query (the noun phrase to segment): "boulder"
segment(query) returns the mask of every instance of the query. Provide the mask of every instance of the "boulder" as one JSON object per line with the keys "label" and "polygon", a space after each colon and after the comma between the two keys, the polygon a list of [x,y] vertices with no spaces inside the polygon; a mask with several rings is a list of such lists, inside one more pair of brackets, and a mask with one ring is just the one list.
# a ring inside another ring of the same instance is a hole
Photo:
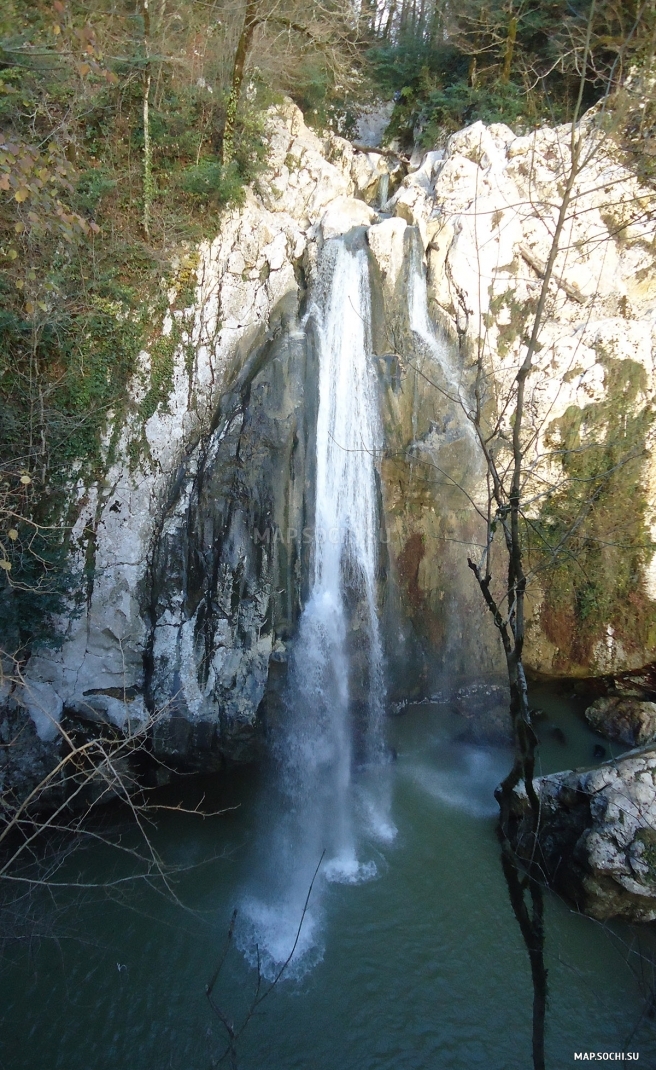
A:
{"label": "boulder", "polygon": [[340,196],[333,201],[323,216],[321,224],[324,241],[347,233],[353,228],[362,226],[367,227],[376,222],[378,218],[376,212],[365,202],[349,196]]}
{"label": "boulder", "polygon": [[396,216],[370,227],[367,233],[367,241],[377,262],[387,289],[393,292],[404,266],[406,221]]}
{"label": "boulder", "polygon": [[585,712],[586,719],[592,728],[608,738],[633,746],[645,745],[656,741],[656,703],[628,697],[606,696],[597,699]]}
{"label": "boulder", "polygon": [[[619,917],[636,923],[656,920],[656,750],[645,748],[591,769],[567,771],[536,778],[534,784],[541,806],[538,848],[547,882],[576,905],[579,910],[601,921]],[[536,848],[527,818],[528,802],[525,787],[521,782],[515,790],[512,835],[520,857],[528,858]]]}

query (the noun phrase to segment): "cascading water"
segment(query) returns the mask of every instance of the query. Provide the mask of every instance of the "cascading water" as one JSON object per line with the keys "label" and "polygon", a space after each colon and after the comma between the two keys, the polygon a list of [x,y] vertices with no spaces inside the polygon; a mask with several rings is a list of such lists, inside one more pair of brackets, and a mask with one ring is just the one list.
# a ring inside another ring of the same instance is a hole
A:
{"label": "cascading water", "polygon": [[427,284],[423,261],[423,251],[416,237],[410,249],[410,259],[408,279],[408,311],[410,327],[433,359],[437,362],[443,373],[446,380],[445,386],[448,391],[457,397],[458,387],[455,378],[451,355],[452,349],[445,340],[438,338],[428,312]]}
{"label": "cascading water", "polygon": [[[276,746],[281,807],[273,818],[269,811],[269,852],[263,879],[268,889],[248,898],[244,908],[251,924],[241,943],[246,951],[256,942],[265,968],[273,969],[290,953],[313,871],[325,850],[324,863],[295,955],[295,962],[313,962],[312,949],[317,951],[321,888],[325,881],[357,883],[375,876],[376,865],[358,858],[358,840],[364,831],[388,842],[396,832],[389,822],[382,722],[384,693],[383,655],[377,615],[376,582],[379,529],[375,462],[381,439],[375,379],[371,363],[369,274],[366,250],[350,248],[345,239],[333,239],[324,249],[317,301],[309,313],[319,341],[319,400],[316,434],[316,475],[312,575],[309,597],[302,614],[290,666],[286,726]],[[352,777],[355,766],[365,771],[357,778]]]}

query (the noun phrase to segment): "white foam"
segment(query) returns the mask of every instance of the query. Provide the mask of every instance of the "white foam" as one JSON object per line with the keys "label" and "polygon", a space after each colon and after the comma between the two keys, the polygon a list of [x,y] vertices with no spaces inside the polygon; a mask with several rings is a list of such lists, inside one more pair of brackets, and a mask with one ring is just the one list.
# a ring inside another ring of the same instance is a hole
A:
{"label": "white foam", "polygon": [[373,861],[367,862],[360,862],[354,857],[332,858],[326,865],[324,873],[326,881],[331,883],[350,884],[358,884],[370,881],[376,877],[378,873],[376,865]]}
{"label": "white foam", "polygon": [[298,980],[318,964],[323,957],[323,947],[320,937],[321,926],[317,910],[309,907],[304,916],[299,934],[302,908],[295,900],[273,904],[264,902],[253,897],[247,897],[242,901],[240,918],[235,935],[236,944],[252,967],[259,967],[262,977],[269,981],[274,979],[293,951],[292,957],[281,978]]}

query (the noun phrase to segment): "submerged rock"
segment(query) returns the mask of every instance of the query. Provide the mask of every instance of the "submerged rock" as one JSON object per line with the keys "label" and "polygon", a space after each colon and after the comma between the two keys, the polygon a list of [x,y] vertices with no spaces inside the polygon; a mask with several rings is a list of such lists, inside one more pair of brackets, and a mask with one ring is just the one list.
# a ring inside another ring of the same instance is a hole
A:
{"label": "submerged rock", "polygon": [[553,739],[561,745],[566,745],[567,741],[566,735],[560,727],[556,726],[550,726],[550,735],[552,739]]}
{"label": "submerged rock", "polygon": [[656,741],[656,703],[648,701],[641,701],[634,698],[609,696],[598,698],[585,712],[585,717],[592,728],[609,739],[619,741],[632,746],[642,746]]}
{"label": "submerged rock", "polygon": [[[594,769],[567,771],[536,778],[534,783],[541,807],[538,849],[547,882],[584,912],[601,921],[616,917],[639,922],[656,920],[656,749],[645,749],[630,753]],[[528,800],[523,782],[514,791],[513,839],[520,857],[528,858],[536,847],[527,822]]]}

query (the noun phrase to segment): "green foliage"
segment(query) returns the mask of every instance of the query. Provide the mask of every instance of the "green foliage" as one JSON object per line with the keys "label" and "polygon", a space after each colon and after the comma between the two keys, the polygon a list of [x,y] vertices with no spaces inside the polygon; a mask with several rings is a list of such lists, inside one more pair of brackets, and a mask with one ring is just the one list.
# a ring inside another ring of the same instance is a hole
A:
{"label": "green foliage", "polygon": [[171,332],[168,336],[159,336],[152,344],[149,351],[151,364],[149,388],[140,405],[139,415],[144,424],[160,408],[166,408],[173,385],[174,363],[174,357],[180,334],[179,330]]}
{"label": "green foliage", "polygon": [[[379,37],[368,57],[372,78],[383,94],[395,96],[396,105],[387,137],[399,137],[408,147],[417,141],[432,146],[453,131],[475,120],[504,122],[519,131],[541,121],[560,122],[570,119],[578,94],[581,75],[584,71],[583,108],[591,106],[609,91],[616,95],[630,73],[635,86],[637,72],[643,71],[648,82],[654,63],[653,41],[656,30],[656,8],[630,0],[625,5],[599,0],[593,8],[588,0],[527,0],[520,4],[499,0],[463,0],[456,6],[442,0],[427,0],[418,13],[405,3],[395,8],[395,19],[378,31]],[[633,109],[634,143],[649,137],[650,122],[645,122],[645,104],[636,102]],[[586,50],[588,19],[593,13],[587,64],[583,60]],[[653,82],[649,94],[653,100]]]}
{"label": "green foliage", "polygon": [[[381,50],[371,54],[386,92],[393,91],[396,96],[396,104],[387,135],[388,140],[397,137],[408,146],[417,142],[427,148],[438,144],[450,134],[468,124],[480,120],[487,122],[503,122],[515,129],[539,118],[561,118],[537,94],[527,96],[520,85],[513,82],[477,82],[471,86],[468,74],[468,59],[453,49],[414,52],[408,48],[402,51],[399,63],[393,49]],[[407,70],[407,78],[400,87],[398,74]]]}
{"label": "green foliage", "polygon": [[[524,330],[530,317],[534,314],[536,306],[536,299],[518,300],[514,289],[511,287],[501,293],[491,296],[489,304],[489,311],[484,317],[485,326],[489,327],[495,324],[498,330],[497,350],[500,356],[504,357],[518,340],[523,337]],[[498,323],[502,311],[510,314],[503,317],[508,322]]]}
{"label": "green foliage", "polygon": [[[45,6],[14,0],[0,12],[0,371],[0,647],[29,646],[30,637],[45,635],[68,587],[66,564],[70,529],[76,518],[67,514],[72,485],[101,478],[113,452],[105,446],[109,421],[117,429],[126,413],[126,390],[141,348],[151,351],[150,381],[138,415],[142,422],[167,403],[172,384],[174,336],[159,338],[165,305],[161,294],[175,284],[183,301],[191,304],[193,267],[181,281],[172,266],[191,242],[220,228],[220,209],[243,199],[244,185],[260,170],[265,152],[261,93],[239,108],[234,161],[225,171],[216,164],[226,90],[219,73],[226,70],[218,39],[219,22],[189,0],[180,0],[181,19],[158,5],[152,16],[148,52],[134,6],[103,0],[91,6],[76,0]],[[149,131],[152,157],[147,192],[144,177],[143,95],[147,68],[151,74]],[[142,227],[144,193],[151,198],[148,236]]]}
{"label": "green foliage", "polygon": [[243,197],[243,183],[237,165],[233,160],[225,168],[218,159],[207,157],[196,165],[191,165],[183,171],[180,177],[180,186],[185,192],[205,201],[213,201],[219,204],[225,204],[232,200],[239,202]]}
{"label": "green foliage", "polygon": [[436,143],[445,132],[453,132],[466,124],[480,120],[484,122],[503,122],[512,127],[516,127],[525,121],[527,101],[518,86],[512,83],[498,83],[490,87],[478,85],[471,87],[462,81],[444,88],[436,87],[426,94],[416,112],[417,125],[421,128],[420,140],[423,145],[430,146]]}
{"label": "green foliage", "polygon": [[102,167],[88,169],[79,175],[76,185],[76,200],[80,210],[92,215],[96,213],[102,198],[114,190],[118,180]]}
{"label": "green foliage", "polygon": [[647,827],[638,829],[635,834],[635,840],[643,844],[643,849],[640,858],[648,867],[648,871],[645,876],[646,880],[653,884],[656,884],[656,831],[651,828]]}
{"label": "green foliage", "polygon": [[647,501],[642,480],[647,439],[655,415],[646,401],[646,374],[642,365],[600,353],[600,360],[605,370],[605,398],[582,409],[572,406],[548,428],[548,442],[563,467],[564,481],[548,498],[537,521],[527,529],[533,566],[539,569],[545,589],[543,620],[547,634],[572,660],[584,662],[596,643],[605,641],[607,624],[613,623],[615,634],[626,650],[645,649],[656,640],[656,622],[640,576],[654,548],[647,522]]}
{"label": "green foliage", "polygon": [[[302,58],[296,71],[295,82],[291,95],[297,105],[301,108],[309,125],[320,131],[329,129],[340,136],[354,138],[357,120],[355,102],[352,95],[345,91],[343,87],[337,88],[333,74],[319,56],[310,55]],[[372,93],[376,93],[376,88],[372,86]]]}
{"label": "green foliage", "polygon": [[437,45],[406,34],[396,43],[385,43],[374,47],[367,53],[373,76],[382,93],[388,97],[398,92],[404,101],[417,92],[429,87],[432,81],[440,78],[443,85],[456,84],[467,77],[468,60],[454,45]]}

